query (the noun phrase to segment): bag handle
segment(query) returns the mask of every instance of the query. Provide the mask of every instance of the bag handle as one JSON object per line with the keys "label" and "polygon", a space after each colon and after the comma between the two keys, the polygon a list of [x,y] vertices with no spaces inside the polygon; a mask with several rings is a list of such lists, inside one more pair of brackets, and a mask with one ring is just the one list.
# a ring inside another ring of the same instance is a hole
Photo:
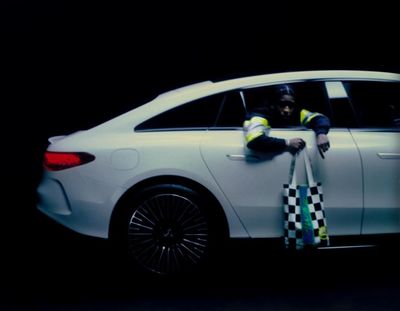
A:
{"label": "bag handle", "polygon": [[292,158],[291,163],[289,174],[289,185],[296,187],[297,185],[296,163],[297,158],[300,156],[300,153],[303,153],[304,161],[305,165],[308,184],[315,184],[314,174],[312,169],[308,152],[306,148],[303,149],[303,150],[294,154]]}
{"label": "bag handle", "polygon": [[308,152],[306,148],[304,148],[304,159],[306,170],[307,178],[309,186],[311,184],[315,184],[315,181],[313,171],[311,166],[310,159]]}
{"label": "bag handle", "polygon": [[293,187],[295,187],[297,184],[296,170],[295,169],[297,157],[299,156],[299,152],[298,152],[293,155],[291,162],[289,174],[289,185]]}

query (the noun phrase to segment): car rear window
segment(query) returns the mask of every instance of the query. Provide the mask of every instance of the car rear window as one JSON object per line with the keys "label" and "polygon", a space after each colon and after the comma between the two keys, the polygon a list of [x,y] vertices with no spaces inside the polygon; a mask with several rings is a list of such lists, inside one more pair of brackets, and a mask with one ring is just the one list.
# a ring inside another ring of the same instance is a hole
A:
{"label": "car rear window", "polygon": [[136,131],[142,131],[171,130],[200,129],[206,129],[214,125],[224,96],[220,94],[202,98],[182,105],[162,113],[142,123],[135,128]]}

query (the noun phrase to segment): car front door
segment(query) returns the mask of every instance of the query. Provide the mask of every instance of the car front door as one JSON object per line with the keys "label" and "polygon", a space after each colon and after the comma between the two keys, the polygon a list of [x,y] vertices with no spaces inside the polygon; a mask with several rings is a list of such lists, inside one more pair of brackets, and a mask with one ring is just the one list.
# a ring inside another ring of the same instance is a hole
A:
{"label": "car front door", "polygon": [[[238,215],[251,237],[279,237],[283,235],[283,218],[282,195],[283,184],[288,182],[290,165],[292,156],[289,152],[279,153],[265,153],[251,151],[245,147],[242,128],[239,122],[227,124],[220,122],[215,129],[210,129],[201,145],[201,150],[203,158],[214,178]],[[362,175],[360,158],[353,139],[349,131],[344,128],[332,128],[329,134],[331,148],[323,160],[316,149],[315,133],[311,130],[307,130],[302,127],[292,128],[275,128],[271,130],[270,136],[288,139],[301,136],[306,142],[317,182],[321,180],[324,190],[324,197],[328,226],[329,235],[359,235],[361,228],[362,206]],[[318,89],[324,96],[323,100],[327,100],[324,83],[319,83],[312,87],[306,87],[307,92]],[[230,114],[222,109],[221,117]],[[310,99],[321,98],[308,93]],[[304,181],[304,168],[299,175]],[[322,102],[319,110],[316,106],[316,111],[323,111]],[[225,106],[229,107],[230,102],[226,101]]]}

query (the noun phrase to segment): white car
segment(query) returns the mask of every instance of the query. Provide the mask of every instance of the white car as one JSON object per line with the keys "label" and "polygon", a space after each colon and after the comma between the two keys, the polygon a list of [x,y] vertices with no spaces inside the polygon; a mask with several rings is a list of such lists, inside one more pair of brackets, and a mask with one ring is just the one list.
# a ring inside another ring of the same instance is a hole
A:
{"label": "white car", "polygon": [[368,71],[304,71],[268,74],[216,82],[206,81],[161,94],[153,100],[113,119],[90,129],[63,136],[52,137],[44,158],[43,178],[38,188],[39,199],[38,208],[52,219],[81,234],[120,241],[141,267],[158,274],[169,274],[194,268],[201,264],[213,249],[218,249],[226,238],[259,238],[282,239],[283,227],[282,186],[287,182],[292,153],[286,152],[277,154],[256,152],[246,148],[242,128],[246,110],[273,86],[284,83],[292,86],[300,100],[308,110],[321,113],[330,118],[331,128],[328,135],[331,147],[323,160],[317,151],[314,131],[300,126],[271,129],[270,135],[283,138],[301,137],[305,140],[318,181],[322,182],[324,190],[324,201],[331,247],[346,246],[341,238],[350,237],[371,242],[364,238],[400,234],[400,74]]}

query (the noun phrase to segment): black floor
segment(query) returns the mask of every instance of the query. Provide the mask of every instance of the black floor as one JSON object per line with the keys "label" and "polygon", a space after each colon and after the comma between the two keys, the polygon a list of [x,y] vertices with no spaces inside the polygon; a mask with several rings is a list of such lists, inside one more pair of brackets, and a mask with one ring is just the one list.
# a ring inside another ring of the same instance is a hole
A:
{"label": "black floor", "polygon": [[400,274],[398,267],[400,256],[387,249],[376,249],[312,253],[280,254],[271,253],[264,242],[243,243],[239,242],[226,245],[223,257],[207,271],[192,278],[185,277],[175,280],[157,280],[138,275],[132,270],[129,262],[113,252],[113,248],[106,241],[82,237],[57,225],[36,211],[32,199],[24,199],[25,208],[29,206],[24,219],[11,219],[2,227],[8,231],[3,236],[2,268],[0,294],[0,310],[262,310],[399,310]]}
{"label": "black floor", "polygon": [[60,226],[36,210],[35,203],[35,188],[38,178],[14,171],[11,165],[6,172],[8,184],[2,188],[4,194],[0,217],[1,266],[0,275],[0,310],[262,310],[400,310],[400,256],[393,249],[361,249],[354,251],[336,251],[292,254],[271,252],[265,241],[237,242],[224,245],[224,252],[214,266],[193,278],[185,277],[175,280],[157,280],[137,274],[126,259],[115,253],[114,248],[105,240],[84,237]]}

